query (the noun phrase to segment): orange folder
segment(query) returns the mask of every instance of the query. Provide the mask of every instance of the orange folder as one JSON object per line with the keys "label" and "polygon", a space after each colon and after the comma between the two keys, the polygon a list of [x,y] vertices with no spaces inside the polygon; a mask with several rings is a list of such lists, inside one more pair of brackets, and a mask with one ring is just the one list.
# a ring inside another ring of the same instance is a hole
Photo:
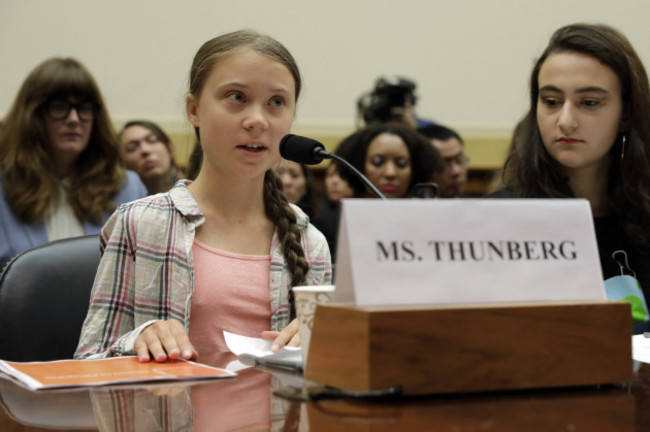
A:
{"label": "orange folder", "polygon": [[12,378],[19,383],[31,389],[36,390],[51,388],[95,386],[123,383],[134,383],[154,381],[164,381],[189,380],[215,378],[225,378],[235,376],[234,372],[189,361],[181,360],[158,363],[154,362],[140,363],[136,357],[119,357],[117,358],[90,360],[65,360],[46,362],[31,362],[27,363],[0,361],[0,372]]}

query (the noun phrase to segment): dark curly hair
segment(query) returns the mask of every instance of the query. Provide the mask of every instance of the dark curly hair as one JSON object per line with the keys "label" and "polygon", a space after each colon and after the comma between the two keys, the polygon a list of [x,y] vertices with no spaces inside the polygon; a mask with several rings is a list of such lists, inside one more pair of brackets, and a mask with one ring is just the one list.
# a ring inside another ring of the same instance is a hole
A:
{"label": "dark curly hair", "polygon": [[[439,153],[425,137],[412,128],[400,124],[390,123],[382,123],[369,126],[355,132],[343,139],[337,148],[336,153],[347,161],[365,175],[365,161],[368,148],[371,142],[378,136],[384,133],[399,136],[408,149],[411,161],[412,172],[408,190],[410,191],[415,184],[430,182],[434,171],[443,167],[443,162]],[[356,197],[366,196],[366,188],[365,184],[345,168],[339,168],[340,177],[348,182],[354,191]]]}

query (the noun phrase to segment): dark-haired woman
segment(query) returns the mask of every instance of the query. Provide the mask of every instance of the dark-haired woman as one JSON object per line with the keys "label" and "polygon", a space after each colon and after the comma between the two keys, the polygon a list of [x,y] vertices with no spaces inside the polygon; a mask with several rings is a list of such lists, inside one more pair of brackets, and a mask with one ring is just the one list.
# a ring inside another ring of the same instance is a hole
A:
{"label": "dark-haired woman", "polygon": [[[366,127],[351,134],[340,143],[336,153],[349,162],[362,173],[388,198],[405,198],[410,196],[414,185],[418,183],[429,183],[435,170],[442,168],[443,162],[438,152],[426,138],[413,129],[399,124],[389,123],[384,123]],[[356,197],[363,197],[370,196],[364,184],[348,170],[341,170],[340,175],[353,189]]]}
{"label": "dark-haired woman", "polygon": [[297,205],[312,221],[315,212],[314,197],[314,178],[313,174],[307,166],[296,162],[282,159],[276,167],[275,171],[282,183],[283,187],[283,192],[289,203]]}
{"label": "dark-haired woman", "polygon": [[[619,288],[613,285],[624,280],[631,281],[629,292],[633,297],[635,321],[648,319],[644,298],[650,298],[650,95],[648,79],[644,66],[628,40],[618,31],[605,25],[573,24],[558,29],[551,38],[548,46],[534,67],[530,81],[530,109],[523,121],[519,135],[520,144],[507,161],[504,173],[505,189],[496,192],[492,197],[587,198],[593,213],[601,264],[609,297]],[[638,283],[642,290],[636,296],[633,292]]]}

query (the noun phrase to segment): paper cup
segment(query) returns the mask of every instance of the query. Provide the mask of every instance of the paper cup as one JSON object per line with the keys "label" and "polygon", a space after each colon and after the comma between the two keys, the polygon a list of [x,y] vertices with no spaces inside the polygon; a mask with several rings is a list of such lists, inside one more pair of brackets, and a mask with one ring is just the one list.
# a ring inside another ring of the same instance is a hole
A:
{"label": "paper cup", "polygon": [[303,369],[307,364],[307,359],[316,306],[318,304],[326,304],[331,302],[332,296],[335,289],[334,285],[314,285],[310,286],[298,286],[293,288],[294,298],[297,316],[299,324],[299,331],[301,342],[301,349],[303,356]]}

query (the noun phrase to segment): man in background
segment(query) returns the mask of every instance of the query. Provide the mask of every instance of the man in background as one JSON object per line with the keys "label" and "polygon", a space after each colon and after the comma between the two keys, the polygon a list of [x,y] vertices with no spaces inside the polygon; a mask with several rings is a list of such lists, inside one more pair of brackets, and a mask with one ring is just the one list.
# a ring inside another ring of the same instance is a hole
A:
{"label": "man in background", "polygon": [[451,129],[441,125],[436,124],[419,128],[418,131],[425,136],[429,138],[432,144],[440,153],[445,163],[444,171],[434,172],[432,181],[437,184],[442,198],[452,198],[463,197],[463,190],[467,180],[467,168],[469,160],[464,153],[464,143],[458,133]]}

